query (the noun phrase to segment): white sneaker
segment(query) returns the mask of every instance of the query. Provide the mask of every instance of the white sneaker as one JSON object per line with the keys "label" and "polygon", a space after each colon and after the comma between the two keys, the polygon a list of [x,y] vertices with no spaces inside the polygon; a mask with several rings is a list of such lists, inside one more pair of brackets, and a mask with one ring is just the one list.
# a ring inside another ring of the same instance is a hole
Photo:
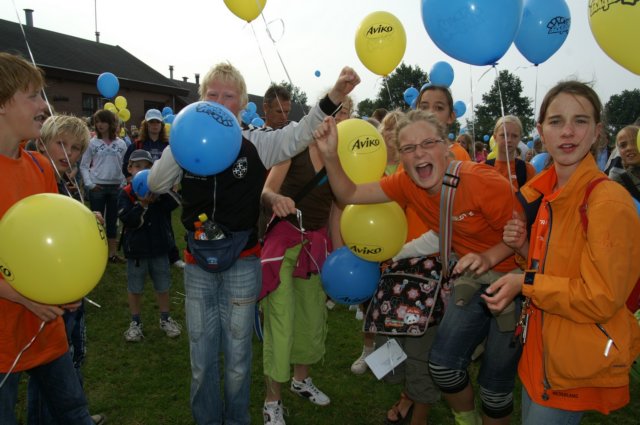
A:
{"label": "white sneaker", "polygon": [[336,303],[330,299],[329,298],[326,302],[326,305],[327,309],[332,310],[336,305]]}
{"label": "white sneaker", "polygon": [[368,366],[365,360],[374,350],[374,348],[369,349],[368,351],[366,347],[364,347],[360,357],[354,361],[351,367],[351,371],[355,374],[359,375],[363,374],[368,370]]}
{"label": "white sneaker", "polygon": [[142,323],[139,324],[134,321],[132,321],[129,326],[129,327],[124,333],[125,340],[129,342],[137,342],[141,341],[144,337],[142,330]]}
{"label": "white sneaker", "polygon": [[328,396],[321,391],[312,383],[312,379],[309,377],[300,382],[292,378],[290,390],[302,397],[308,398],[311,402],[317,405],[321,406],[325,406],[329,404],[330,400]]}
{"label": "white sneaker", "polygon": [[279,400],[272,402],[265,402],[263,407],[263,411],[264,425],[286,425],[283,416],[283,409],[282,402]]}
{"label": "white sneaker", "polygon": [[181,269],[185,269],[184,268],[186,264],[184,261],[179,259],[180,260],[175,261],[172,265],[177,268]]}
{"label": "white sneaker", "polygon": [[181,325],[170,317],[166,321],[160,320],[160,328],[165,332],[168,337],[173,338],[178,337],[181,333]]}

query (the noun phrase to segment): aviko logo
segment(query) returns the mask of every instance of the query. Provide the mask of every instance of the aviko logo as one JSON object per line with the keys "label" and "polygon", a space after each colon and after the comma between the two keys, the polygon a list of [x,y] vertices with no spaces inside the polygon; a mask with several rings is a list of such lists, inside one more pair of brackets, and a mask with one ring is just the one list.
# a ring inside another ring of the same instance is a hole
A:
{"label": "aviko logo", "polygon": [[359,245],[354,244],[349,246],[349,248],[354,254],[371,255],[378,254],[382,252],[382,247],[373,246]]}
{"label": "aviko logo", "polygon": [[369,38],[375,38],[384,37],[388,36],[392,34],[394,30],[393,26],[388,24],[376,24],[378,25],[373,25],[367,30],[366,35]]}
{"label": "aviko logo", "polygon": [[620,3],[621,5],[625,5],[634,6],[639,0],[590,0],[589,5],[589,12],[591,17],[596,13],[600,11],[607,11],[612,4]]}
{"label": "aviko logo", "polygon": [[356,151],[360,154],[366,154],[374,152],[378,150],[381,146],[380,139],[367,136],[360,136],[351,141],[349,148],[349,151],[353,152]]}
{"label": "aviko logo", "polygon": [[548,30],[548,34],[559,34],[568,33],[570,28],[571,19],[559,16],[550,20],[547,26]]}

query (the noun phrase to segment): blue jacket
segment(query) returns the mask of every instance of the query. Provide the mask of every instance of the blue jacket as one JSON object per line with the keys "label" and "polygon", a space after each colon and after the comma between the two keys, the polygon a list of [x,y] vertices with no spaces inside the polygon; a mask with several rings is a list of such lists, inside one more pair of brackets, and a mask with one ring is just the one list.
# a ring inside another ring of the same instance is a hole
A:
{"label": "blue jacket", "polygon": [[134,259],[141,258],[150,258],[167,255],[174,243],[171,230],[170,213],[180,204],[175,196],[170,193],[159,195],[156,201],[150,204],[146,210],[139,204],[131,189],[131,183],[120,191],[118,199],[118,215],[123,224],[122,246],[125,257]]}

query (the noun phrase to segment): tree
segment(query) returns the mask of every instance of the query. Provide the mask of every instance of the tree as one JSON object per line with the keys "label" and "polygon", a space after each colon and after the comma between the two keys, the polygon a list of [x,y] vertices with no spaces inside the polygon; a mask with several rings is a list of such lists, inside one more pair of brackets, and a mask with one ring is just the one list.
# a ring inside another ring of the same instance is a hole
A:
{"label": "tree", "polygon": [[300,87],[295,86],[288,82],[283,81],[278,85],[284,86],[291,94],[291,98],[292,102],[297,103],[303,106],[306,110],[310,109],[307,103],[308,99],[306,93],[299,88]]}
{"label": "tree", "polygon": [[482,96],[482,103],[476,106],[475,111],[475,119],[472,123],[467,120],[469,130],[473,129],[476,138],[481,140],[483,135],[491,135],[497,119],[502,116],[500,97],[501,91],[504,107],[504,115],[517,115],[523,124],[523,137],[529,134],[533,130],[534,126],[533,116],[534,112],[531,106],[531,100],[522,95],[522,84],[520,78],[506,70],[499,72],[499,78],[494,83],[489,91]]}
{"label": "tree", "polygon": [[390,110],[397,108],[407,108],[403,95],[404,91],[410,87],[414,87],[419,90],[426,81],[427,73],[417,66],[414,67],[401,63],[389,76],[385,77],[382,85],[375,100],[366,99],[358,103],[358,114],[363,115],[370,116],[376,108],[383,108]]}
{"label": "tree", "polygon": [[610,137],[615,138],[616,135],[624,126],[633,124],[640,116],[640,89],[625,90],[618,94],[611,96],[605,107],[605,124]]}

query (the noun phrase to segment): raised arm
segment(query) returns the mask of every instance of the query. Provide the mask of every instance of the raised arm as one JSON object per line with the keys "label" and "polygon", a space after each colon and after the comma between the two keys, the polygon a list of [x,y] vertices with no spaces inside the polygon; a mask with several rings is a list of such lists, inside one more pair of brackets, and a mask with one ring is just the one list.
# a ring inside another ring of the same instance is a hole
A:
{"label": "raised arm", "polygon": [[337,151],[338,140],[336,123],[333,117],[329,116],[318,126],[314,132],[314,137],[323,156],[324,161],[331,187],[338,201],[344,205],[351,204],[368,204],[388,202],[391,200],[384,192],[378,182],[367,183],[357,185],[351,181],[344,171],[340,163]]}

